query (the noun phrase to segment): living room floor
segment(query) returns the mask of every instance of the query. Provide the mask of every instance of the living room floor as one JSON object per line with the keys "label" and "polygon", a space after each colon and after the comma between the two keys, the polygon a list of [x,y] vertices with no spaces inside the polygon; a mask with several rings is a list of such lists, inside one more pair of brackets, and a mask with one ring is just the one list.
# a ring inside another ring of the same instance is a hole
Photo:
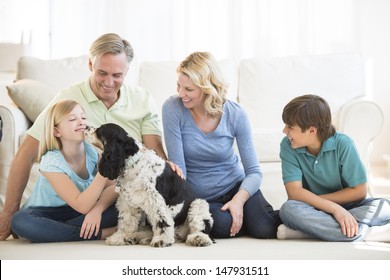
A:
{"label": "living room floor", "polygon": [[0,259],[17,260],[91,260],[148,260],[152,259],[159,260],[243,260],[364,260],[390,260],[390,243],[376,242],[329,242],[314,240],[261,240],[245,237],[231,239],[218,239],[215,244],[208,247],[191,247],[184,244],[178,244],[165,248],[155,248],[143,245],[109,246],[102,241],[70,242],[37,244],[19,240],[9,240],[0,243]]}

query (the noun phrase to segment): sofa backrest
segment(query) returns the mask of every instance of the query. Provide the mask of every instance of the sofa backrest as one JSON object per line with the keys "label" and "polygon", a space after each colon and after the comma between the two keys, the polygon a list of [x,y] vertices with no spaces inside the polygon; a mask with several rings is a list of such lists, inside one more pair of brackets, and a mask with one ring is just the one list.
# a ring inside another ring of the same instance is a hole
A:
{"label": "sofa backrest", "polygon": [[292,99],[297,96],[310,93],[319,95],[326,99],[331,107],[334,125],[338,128],[338,117],[341,107],[349,101],[364,95],[364,72],[362,58],[357,54],[342,54],[338,55],[319,55],[311,56],[283,57],[267,59],[247,59],[240,62],[238,69],[239,80],[238,85],[238,96],[240,104],[245,108],[251,121],[256,148],[260,161],[279,161],[279,145],[283,135],[282,130],[284,126],[281,117],[284,106]]}
{"label": "sofa backrest", "polygon": [[16,78],[15,82],[7,86],[8,94],[12,100],[25,114],[32,123],[52,99],[60,90],[68,87],[75,83],[85,80],[90,76],[90,71],[88,65],[88,56],[72,57],[54,60],[45,60],[38,58],[29,56],[25,56],[18,59]]}
{"label": "sofa backrest", "polygon": [[[221,60],[220,65],[226,79],[230,85],[228,95],[231,100],[238,101],[248,113],[251,122],[257,154],[260,161],[267,162],[279,161],[279,145],[283,135],[282,130],[284,126],[281,119],[281,115],[283,108],[293,97],[308,93],[318,94],[325,98],[331,106],[334,123],[339,129],[338,119],[341,107],[348,102],[364,95],[364,75],[363,62],[361,56],[357,54],[340,54],[338,55],[327,55],[284,57],[265,59],[254,58],[242,60],[238,65],[232,60]],[[56,60],[44,60],[32,57],[22,57],[18,63],[17,80],[32,79],[40,82],[46,85],[55,92],[72,84],[88,78],[90,74],[88,66],[88,56],[81,56]],[[138,85],[150,90],[160,111],[164,102],[168,97],[176,94],[176,68],[180,62],[142,62],[138,70]]]}
{"label": "sofa backrest", "polygon": [[[161,112],[162,106],[166,99],[173,95],[177,94],[176,88],[177,82],[177,77],[176,70],[180,62],[141,62],[139,69],[139,76],[138,85],[151,91],[158,109],[161,117]],[[237,102],[237,67],[233,60],[221,60],[219,63],[227,83],[229,84],[228,94],[228,98]]]}

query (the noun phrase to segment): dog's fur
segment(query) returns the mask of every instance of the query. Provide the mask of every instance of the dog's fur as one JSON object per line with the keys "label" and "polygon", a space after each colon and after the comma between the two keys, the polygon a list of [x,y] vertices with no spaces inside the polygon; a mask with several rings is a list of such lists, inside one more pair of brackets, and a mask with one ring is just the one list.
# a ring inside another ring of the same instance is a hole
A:
{"label": "dog's fur", "polygon": [[[153,151],[145,148],[142,144],[130,137],[122,127],[112,123],[103,125],[97,129],[89,128],[86,133],[88,141],[103,151],[98,167],[100,174],[112,180],[117,179],[117,189],[119,196],[116,205],[119,212],[117,231],[105,241],[108,245],[149,244],[154,247],[163,247],[172,245],[175,241],[185,241],[187,245],[198,246],[209,246],[214,242],[208,235],[213,224],[213,220],[209,211],[209,205],[205,200],[196,198],[184,180],[177,175],[166,162]],[[144,212],[151,227],[147,225],[141,226]]]}

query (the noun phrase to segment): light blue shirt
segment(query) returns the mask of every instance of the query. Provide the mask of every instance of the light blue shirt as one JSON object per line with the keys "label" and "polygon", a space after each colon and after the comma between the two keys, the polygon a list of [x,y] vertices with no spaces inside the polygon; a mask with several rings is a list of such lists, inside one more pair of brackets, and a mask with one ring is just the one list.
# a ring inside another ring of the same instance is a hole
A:
{"label": "light blue shirt", "polygon": [[[89,144],[84,142],[86,157],[86,167],[89,175],[88,178],[81,178],[71,169],[60,151],[56,150],[48,151],[42,156],[39,167],[41,172],[52,172],[63,173],[67,175],[82,193],[91,183],[97,173],[98,152]],[[42,174],[40,174],[35,185],[34,186],[33,191],[27,202],[23,206],[23,208],[34,206],[57,207],[67,205],[65,201],[60,198],[48,181]]]}
{"label": "light blue shirt", "polygon": [[[246,112],[237,103],[227,100],[223,107],[223,114],[217,128],[213,132],[205,133],[198,128],[189,110],[185,108],[180,98],[174,96],[164,102],[162,113],[165,141],[169,158],[173,162],[179,165],[191,187],[198,196],[210,201],[219,198],[233,188],[238,182],[242,181],[241,188],[247,191],[251,196],[258,191],[262,181],[262,173],[257,158],[249,122]],[[235,153],[234,144],[236,140],[240,156]]]}
{"label": "light blue shirt", "polygon": [[318,195],[335,192],[347,187],[353,187],[366,182],[367,180],[365,169],[354,144],[351,138],[344,134],[337,132],[323,142],[320,152],[316,157],[312,155],[303,147],[295,149],[291,148],[290,142],[287,137],[282,140],[280,146],[280,156],[282,163],[282,171],[284,183],[295,181],[301,181],[304,188]]}

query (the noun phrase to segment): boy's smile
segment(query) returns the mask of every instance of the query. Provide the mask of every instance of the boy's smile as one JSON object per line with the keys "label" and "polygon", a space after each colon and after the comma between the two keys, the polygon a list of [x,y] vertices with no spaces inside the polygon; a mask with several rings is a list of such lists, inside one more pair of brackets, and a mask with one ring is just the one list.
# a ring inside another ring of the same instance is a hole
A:
{"label": "boy's smile", "polygon": [[294,149],[305,147],[312,154],[316,156],[319,152],[321,148],[322,144],[319,140],[317,134],[317,130],[314,126],[309,128],[304,131],[297,125],[289,126],[291,125],[285,125],[283,132],[287,136],[291,146]]}

